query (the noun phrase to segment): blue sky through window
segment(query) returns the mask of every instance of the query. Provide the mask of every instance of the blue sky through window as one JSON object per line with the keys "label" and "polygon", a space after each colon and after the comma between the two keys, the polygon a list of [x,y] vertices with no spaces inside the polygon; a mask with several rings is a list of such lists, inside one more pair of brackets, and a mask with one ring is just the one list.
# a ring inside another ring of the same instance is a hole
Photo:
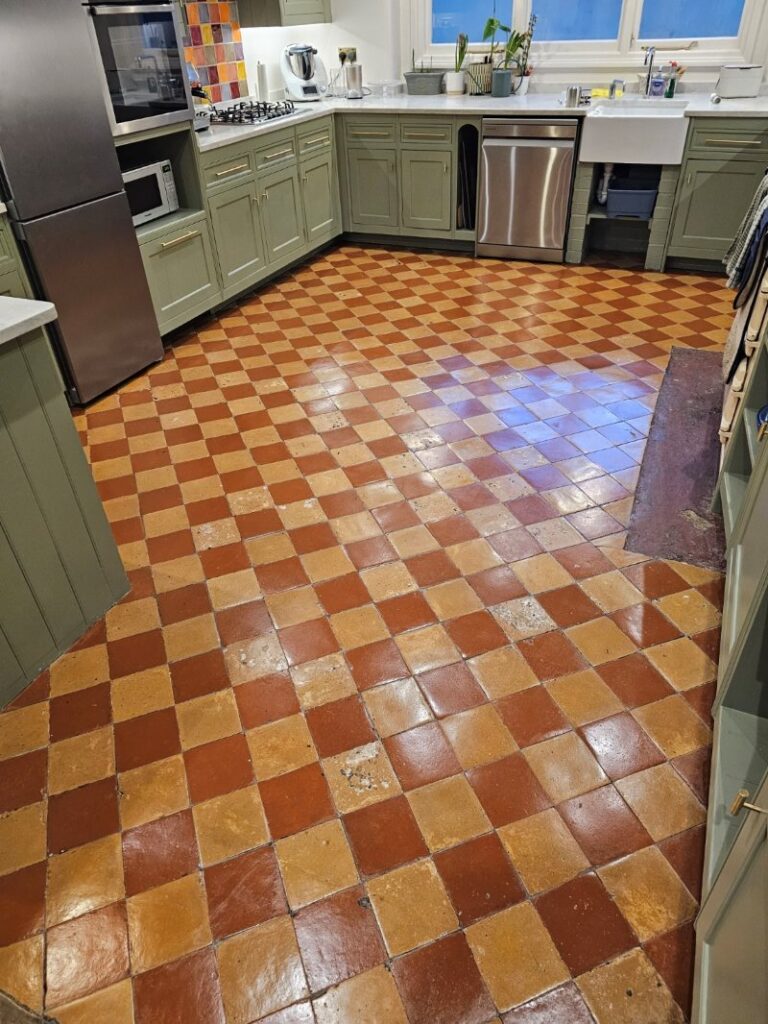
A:
{"label": "blue sky through window", "polygon": [[618,37],[619,26],[623,0],[549,0],[534,0],[533,9],[538,19],[535,32],[536,41],[612,40]]}
{"label": "blue sky through window", "polygon": [[727,37],[737,36],[744,7],[744,0],[649,0],[644,0],[639,38],[646,39]]}
{"label": "blue sky through window", "polygon": [[[493,9],[492,0],[433,0],[432,6],[433,22],[432,38],[434,43],[454,43],[458,32],[468,32],[471,42],[482,42],[483,28]],[[511,9],[511,4],[507,6]]]}

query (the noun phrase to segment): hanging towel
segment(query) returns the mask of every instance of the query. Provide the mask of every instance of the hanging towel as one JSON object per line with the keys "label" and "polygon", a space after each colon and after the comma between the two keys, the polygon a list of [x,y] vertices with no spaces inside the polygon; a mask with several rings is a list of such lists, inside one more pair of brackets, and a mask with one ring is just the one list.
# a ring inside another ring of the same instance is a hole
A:
{"label": "hanging towel", "polygon": [[741,279],[743,269],[749,254],[750,248],[759,229],[762,217],[768,210],[768,173],[762,180],[745,215],[733,242],[724,259],[730,287],[737,288]]}

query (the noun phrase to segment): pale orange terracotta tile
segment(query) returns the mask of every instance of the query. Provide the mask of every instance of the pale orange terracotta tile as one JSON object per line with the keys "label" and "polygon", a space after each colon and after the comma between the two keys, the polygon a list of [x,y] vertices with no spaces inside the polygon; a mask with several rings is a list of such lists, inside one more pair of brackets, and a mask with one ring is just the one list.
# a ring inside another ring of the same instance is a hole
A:
{"label": "pale orange terracotta tile", "polygon": [[415,526],[390,533],[388,538],[397,552],[400,558],[405,559],[411,558],[427,552],[436,550],[440,547],[434,537],[425,526]]}
{"label": "pale orange terracotta tile", "polygon": [[358,692],[345,658],[340,652],[312,661],[291,668],[291,677],[301,706],[306,710],[310,708],[334,701]]}
{"label": "pale orange terracotta tile", "polygon": [[106,727],[51,744],[49,748],[48,777],[48,790],[50,794],[55,794],[93,782],[114,774],[115,766],[113,731],[111,725]]}
{"label": "pale orange terracotta tile", "polygon": [[553,802],[557,803],[592,790],[608,781],[607,777],[583,741],[574,733],[568,733],[525,748],[523,753],[539,781]]}
{"label": "pale orange terracotta tile", "polygon": [[125,980],[73,1002],[55,1008],[56,1018],[59,1024],[93,1024],[97,1021],[109,1022],[109,1024],[133,1024],[134,1020],[132,987],[130,979]]}
{"label": "pale orange terracotta tile", "polygon": [[570,628],[565,632],[592,665],[598,665],[624,657],[636,650],[636,646],[619,628],[610,618],[600,618]]}
{"label": "pale orange terracotta tile", "polygon": [[343,611],[331,616],[329,622],[338,642],[342,649],[348,650],[374,643],[389,637],[389,631],[376,606],[372,604]]}
{"label": "pale orange terracotta tile", "polygon": [[514,752],[519,748],[494,707],[489,703],[443,719],[441,725],[463,768],[469,769],[498,760]]}
{"label": "pale orange terracotta tile", "polygon": [[400,792],[400,785],[385,751],[380,742],[373,742],[323,760],[322,765],[338,813],[344,814],[395,796]]}
{"label": "pale orange terracotta tile", "polygon": [[572,723],[576,727],[623,711],[623,705],[608,686],[602,680],[595,671],[590,669],[564,676],[549,683],[546,688]]}
{"label": "pale orange terracotta tile", "polygon": [[655,604],[683,633],[694,634],[717,627],[720,623],[721,617],[720,613],[702,594],[695,590],[688,590],[662,597]]}
{"label": "pale orange terracotta tile", "polygon": [[254,569],[246,569],[212,578],[207,581],[207,585],[213,608],[217,611],[261,598],[261,591]]}
{"label": "pale orange terracotta tile", "polygon": [[222,994],[227,1021],[236,1024],[257,1021],[308,995],[302,964],[291,918],[285,915],[238,933],[220,944],[217,953]]}
{"label": "pale orange terracotta tile", "polygon": [[282,506],[278,506],[278,513],[286,530],[291,530],[325,521],[327,517],[318,501],[314,499],[307,499]]}
{"label": "pale orange terracotta tile", "polygon": [[317,752],[305,719],[302,714],[295,714],[261,726],[246,733],[256,778],[261,781],[295,770],[318,759]]}
{"label": "pale orange terracotta tile", "polygon": [[518,1005],[568,980],[570,975],[540,917],[532,904],[526,901],[476,923],[466,929],[466,936],[482,975],[497,1007],[502,1011]]}
{"label": "pale orange terracotta tile", "polygon": [[644,602],[643,595],[621,572],[615,571],[602,574],[582,581],[580,585],[592,600],[605,612],[611,612],[632,605]]}
{"label": "pale orange terracotta tile", "polygon": [[107,640],[114,640],[159,628],[160,620],[156,600],[152,598],[144,598],[138,600],[123,602],[108,610],[105,617],[106,624]]}
{"label": "pale orange terracotta tile", "polygon": [[410,573],[401,561],[396,561],[362,570],[360,575],[373,600],[378,602],[416,590],[418,586]]}
{"label": "pale orange terracotta tile", "polygon": [[461,660],[461,656],[443,626],[434,625],[402,634],[396,637],[396,642],[407,665],[414,674],[428,671]]}
{"label": "pale orange terracotta tile", "polygon": [[160,665],[113,680],[110,687],[113,718],[116,722],[144,715],[156,710],[172,706],[174,701],[169,669],[168,665]]}
{"label": "pale orange terracotta tile", "polygon": [[265,600],[268,609],[276,628],[283,628],[324,616],[323,610],[312,587],[303,587],[267,596]]}
{"label": "pale orange terracotta tile", "polygon": [[42,860],[46,858],[46,841],[45,802],[38,802],[0,816],[0,876]]}
{"label": "pale orange terracotta tile", "polygon": [[76,848],[48,859],[47,874],[46,922],[49,927],[99,908],[124,897],[123,868],[121,841],[117,833]]}
{"label": "pale orange terracotta tile", "polygon": [[253,785],[193,806],[193,814],[202,863],[206,866],[232,857],[244,851],[260,846],[269,841],[269,832],[258,788]]}
{"label": "pale orange terracotta tile", "polygon": [[241,730],[241,723],[233,690],[227,689],[177,704],[176,712],[182,748],[186,750],[233,734]]}
{"label": "pale orange terracotta tile", "polygon": [[632,714],[669,759],[674,758],[708,745],[711,741],[711,731],[681,695],[674,695],[635,709]]}
{"label": "pale orange terracotta tile", "polygon": [[502,560],[486,540],[480,538],[449,546],[445,551],[462,574],[467,576],[501,564]]}
{"label": "pale orange terracotta tile", "polygon": [[49,712],[48,703],[44,701],[25,708],[5,712],[0,715],[0,760],[16,756],[44,746],[48,743],[49,729]]}
{"label": "pale orange terracotta tile", "polygon": [[369,880],[367,887],[387,948],[392,956],[406,952],[457,928],[458,922],[443,884],[432,860],[422,860]]}
{"label": "pale orange terracotta tile", "polygon": [[424,592],[424,596],[434,612],[441,621],[446,621],[478,610],[483,607],[482,603],[475,592],[464,579],[455,579],[429,588]]}
{"label": "pale orange terracotta tile", "polygon": [[492,614],[511,641],[520,641],[555,629],[556,625],[554,621],[544,610],[535,597],[527,596],[498,604],[492,608]]}
{"label": "pale orange terracotta tile", "polygon": [[638,948],[581,976],[577,983],[598,1024],[645,1024],[650,1021],[666,1024],[683,1024],[684,1016],[668,989],[644,952]]}
{"label": "pale orange terracotta tile", "polygon": [[719,578],[722,574],[716,571],[703,568],[686,563],[669,560],[665,563],[682,577],[691,587],[699,586]]}
{"label": "pale orange terracotta tile", "polygon": [[67,694],[108,680],[110,676],[106,645],[95,645],[65,654],[51,665],[50,672],[51,697]]}
{"label": "pale orange terracotta tile", "polygon": [[602,881],[641,941],[645,942],[657,935],[667,932],[693,917],[697,908],[697,903],[667,860],[657,847],[650,847],[636,852],[599,870]]}
{"label": "pale orange terracotta tile", "polygon": [[539,680],[517,648],[509,646],[491,651],[470,660],[468,665],[490,699],[495,700],[538,684]]}
{"label": "pale orange terracotta tile", "polygon": [[476,795],[464,775],[457,775],[411,791],[407,795],[410,804],[420,828],[429,847],[433,852],[453,846],[490,830],[490,823]]}
{"label": "pale orange terracotta tile", "polygon": [[384,1024],[409,1024],[395,981],[390,973],[383,965],[373,969],[353,977],[330,989],[313,1002],[317,1024]]}
{"label": "pale orange terracotta tile", "polygon": [[415,681],[411,677],[365,691],[363,697],[370,716],[379,735],[383,738],[399,733],[431,719],[432,715],[426,702]]}
{"label": "pale orange terracotta tile", "polygon": [[231,644],[224,650],[225,660],[230,680],[234,686],[287,669],[287,662],[278,637],[273,634]]}
{"label": "pale orange terracotta tile", "polygon": [[253,538],[245,541],[245,546],[252,564],[256,566],[268,564],[295,556],[296,552],[293,544],[288,535],[275,533],[263,537]]}
{"label": "pale orange terracotta tile", "polygon": [[360,880],[345,834],[339,821],[335,820],[318,825],[279,841],[275,847],[289,903],[293,910],[356,884]]}
{"label": "pale orange terracotta tile", "polygon": [[499,829],[499,835],[529,893],[533,895],[561,885],[589,867],[589,861],[555,809],[553,808],[512,823]]}
{"label": "pale orange terracotta tile", "polygon": [[339,542],[345,545],[376,536],[381,534],[381,529],[371,513],[366,511],[334,519],[331,522],[331,526]]}
{"label": "pale orange terracotta tile", "polygon": [[615,786],[656,842],[701,823],[706,817],[704,809],[686,784],[670,764],[662,764],[645,770],[618,781]]}
{"label": "pale orange terracotta tile", "polygon": [[308,578],[314,583],[320,582],[356,571],[354,565],[344,550],[340,546],[309,553],[300,557],[301,561]]}
{"label": "pale orange terracotta tile", "polygon": [[43,1005],[44,951],[44,936],[40,934],[8,946],[0,947],[0,989],[25,1006],[37,1012],[42,1011]]}
{"label": "pale orange terracotta tile", "polygon": [[213,614],[210,613],[163,627],[163,633],[168,661],[172,662],[192,657],[220,646],[220,643]]}
{"label": "pale orange terracotta tile", "polygon": [[[146,514],[141,517],[146,538],[152,538],[183,530],[189,529],[189,519],[186,509],[182,506],[177,506]],[[139,515],[138,511],[134,514]]]}
{"label": "pale orange terracotta tile", "polygon": [[515,574],[530,593],[535,594],[572,584],[572,577],[551,554],[541,554],[514,563]]}
{"label": "pale orange terracotta tile", "polygon": [[212,942],[206,899],[201,879],[196,873],[146,891],[128,899],[127,912],[132,967],[137,971],[144,971],[176,959]]}
{"label": "pale orange terracotta tile", "polygon": [[644,652],[650,661],[675,689],[682,691],[693,688],[713,680],[716,674],[716,665],[692,640],[686,637],[681,638],[649,648]]}
{"label": "pale orange terracotta tile", "polygon": [[122,828],[128,829],[179,811],[190,804],[183,760],[179,755],[124,772],[119,775],[119,805]]}
{"label": "pale orange terracotta tile", "polygon": [[204,581],[205,575],[200,557],[196,554],[184,556],[158,564],[153,565],[151,569],[155,590],[159,594],[168,592]]}

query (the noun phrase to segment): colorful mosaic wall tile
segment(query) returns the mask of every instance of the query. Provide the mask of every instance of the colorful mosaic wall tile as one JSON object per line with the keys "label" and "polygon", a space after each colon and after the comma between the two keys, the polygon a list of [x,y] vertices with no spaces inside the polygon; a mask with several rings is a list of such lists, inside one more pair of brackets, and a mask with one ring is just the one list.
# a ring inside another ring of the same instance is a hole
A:
{"label": "colorful mosaic wall tile", "polygon": [[237,2],[206,3],[200,2],[185,2],[183,6],[186,21],[187,33],[185,39],[185,60],[192,64],[198,74],[201,84],[213,103],[233,99],[247,95],[248,91]]}

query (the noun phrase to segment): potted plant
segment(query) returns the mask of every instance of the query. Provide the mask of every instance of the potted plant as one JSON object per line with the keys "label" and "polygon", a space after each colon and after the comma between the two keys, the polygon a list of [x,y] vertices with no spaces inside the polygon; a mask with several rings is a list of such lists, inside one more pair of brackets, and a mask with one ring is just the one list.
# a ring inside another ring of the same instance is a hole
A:
{"label": "potted plant", "polygon": [[517,95],[523,95],[527,94],[531,76],[533,72],[534,68],[529,59],[536,20],[536,15],[531,15],[528,26],[527,31],[523,34],[519,57],[517,62],[520,70],[520,75],[512,91]]}
{"label": "potted plant", "polygon": [[445,73],[445,90],[448,95],[460,95],[464,93],[465,87],[465,75],[463,66],[467,51],[469,39],[467,34],[463,33],[459,33],[456,40],[454,66],[454,70]]}
{"label": "potted plant", "polygon": [[498,63],[494,65],[491,94],[496,97],[508,97],[512,91],[513,65],[520,65],[517,55],[521,50],[525,41],[525,34],[513,30],[507,26],[503,25],[496,18],[492,18],[487,22],[485,31],[491,40],[490,55],[493,64],[496,53],[496,31],[506,32],[506,41],[501,49]]}
{"label": "potted plant", "polygon": [[412,51],[412,69],[404,74],[409,95],[436,95],[440,93],[444,74],[442,70],[433,70],[430,57],[430,68],[425,68],[423,60],[419,69],[415,66],[415,51]]}

